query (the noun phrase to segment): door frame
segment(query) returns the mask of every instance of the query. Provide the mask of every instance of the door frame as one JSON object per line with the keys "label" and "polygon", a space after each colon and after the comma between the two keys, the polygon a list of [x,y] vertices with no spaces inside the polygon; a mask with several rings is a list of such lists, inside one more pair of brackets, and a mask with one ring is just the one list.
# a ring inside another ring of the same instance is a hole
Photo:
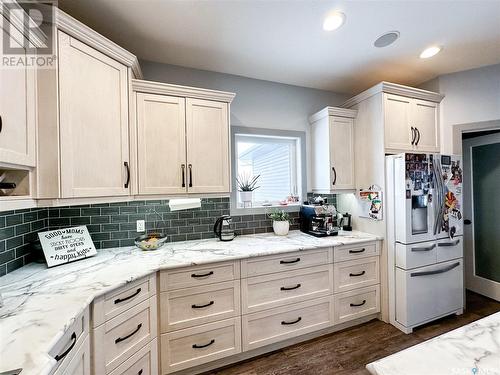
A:
{"label": "door frame", "polygon": [[472,222],[470,225],[464,225],[464,246],[465,268],[465,283],[466,289],[468,289],[496,300],[500,302],[500,283],[480,277],[475,275],[475,263],[474,259],[475,255],[474,246],[474,216],[473,187],[473,173],[471,164],[472,160],[472,147],[476,146],[496,143],[500,143],[500,133],[496,133],[463,140],[463,161],[464,191],[463,198],[464,218],[470,218]]}

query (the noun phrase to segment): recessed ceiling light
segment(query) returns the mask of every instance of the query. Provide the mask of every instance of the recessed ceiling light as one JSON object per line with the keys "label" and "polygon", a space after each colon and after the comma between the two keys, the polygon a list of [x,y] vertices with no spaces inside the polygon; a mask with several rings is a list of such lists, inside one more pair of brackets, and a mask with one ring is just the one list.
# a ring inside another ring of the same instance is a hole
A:
{"label": "recessed ceiling light", "polygon": [[442,47],[438,46],[431,46],[423,51],[420,55],[420,58],[424,59],[432,57],[439,53],[442,49]]}
{"label": "recessed ceiling light", "polygon": [[325,19],[323,23],[323,29],[326,31],[332,31],[337,29],[343,25],[346,17],[344,13],[337,11],[330,13]]}
{"label": "recessed ceiling light", "polygon": [[376,47],[380,48],[388,46],[393,43],[398,39],[400,35],[399,31],[390,31],[380,36],[375,40],[374,45]]}

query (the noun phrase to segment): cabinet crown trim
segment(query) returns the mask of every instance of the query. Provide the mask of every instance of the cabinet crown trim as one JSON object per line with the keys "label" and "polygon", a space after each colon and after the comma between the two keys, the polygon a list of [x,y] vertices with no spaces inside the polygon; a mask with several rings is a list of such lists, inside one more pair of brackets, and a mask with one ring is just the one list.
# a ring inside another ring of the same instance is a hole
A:
{"label": "cabinet crown trim", "polygon": [[433,102],[440,103],[445,96],[442,94],[420,89],[384,81],[364,91],[348,100],[342,104],[342,107],[349,108],[367,99],[368,98],[381,92],[399,95],[412,98],[430,101]]}
{"label": "cabinet crown trim", "polygon": [[311,124],[325,117],[330,116],[342,117],[351,118],[355,118],[357,114],[357,110],[348,109],[339,107],[334,107],[328,106],[312,115],[309,117],[309,121]]}
{"label": "cabinet crown trim", "polygon": [[143,76],[137,57],[107,38],[101,35],[89,27],[69,15],[56,7],[55,14],[56,25],[58,29],[63,31],[73,37],[103,53],[117,61],[131,68],[133,73],[136,78],[142,78]]}
{"label": "cabinet crown trim", "polygon": [[134,92],[138,92],[185,97],[200,99],[212,100],[222,102],[231,103],[236,95],[235,93],[193,87],[169,84],[158,82],[134,79],[132,81],[132,88]]}

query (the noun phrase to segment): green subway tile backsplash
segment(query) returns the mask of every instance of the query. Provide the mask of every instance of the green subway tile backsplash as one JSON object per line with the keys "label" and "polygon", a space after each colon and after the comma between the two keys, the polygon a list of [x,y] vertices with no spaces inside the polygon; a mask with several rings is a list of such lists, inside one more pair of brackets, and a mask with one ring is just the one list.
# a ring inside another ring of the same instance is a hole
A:
{"label": "green subway tile backsplash", "polygon": [[[78,206],[41,208],[0,212],[0,276],[31,262],[31,243],[38,239],[37,232],[72,226],[86,225],[97,249],[124,246],[132,246],[135,238],[141,234],[136,232],[136,220],[146,220],[146,230],[151,231],[156,229],[169,236],[170,242],[214,238],[213,226],[217,218],[222,215],[228,215],[230,211],[230,198],[203,198],[201,208],[173,212],[169,209],[168,200],[158,200],[95,204]],[[254,215],[233,216],[236,232],[240,234],[252,234],[272,232],[272,222],[263,213]],[[293,212],[292,216],[291,230],[298,229],[298,212]],[[328,196],[328,202],[335,203],[335,196]]]}

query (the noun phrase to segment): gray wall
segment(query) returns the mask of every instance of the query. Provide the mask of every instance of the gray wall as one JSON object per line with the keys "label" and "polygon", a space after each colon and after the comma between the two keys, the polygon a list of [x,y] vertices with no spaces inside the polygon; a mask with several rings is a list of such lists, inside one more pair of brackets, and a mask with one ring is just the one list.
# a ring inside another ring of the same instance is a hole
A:
{"label": "gray wall", "polygon": [[458,145],[453,145],[453,126],[459,124],[478,123],[500,119],[500,64],[480,68],[443,75],[423,83],[419,87],[425,89],[439,92],[445,95],[440,107],[441,133],[441,148],[443,153],[450,153],[460,151]]}
{"label": "gray wall", "polygon": [[[236,126],[306,131],[306,155],[309,155],[310,143],[308,117],[315,112],[327,106],[336,106],[341,104],[350,97],[350,95],[259,80],[233,75],[193,69],[177,66],[145,61],[141,61],[141,66],[145,79],[162,82],[218,90],[234,92],[236,96],[231,106],[231,125]],[[307,167],[308,187],[310,179],[310,168]]]}

